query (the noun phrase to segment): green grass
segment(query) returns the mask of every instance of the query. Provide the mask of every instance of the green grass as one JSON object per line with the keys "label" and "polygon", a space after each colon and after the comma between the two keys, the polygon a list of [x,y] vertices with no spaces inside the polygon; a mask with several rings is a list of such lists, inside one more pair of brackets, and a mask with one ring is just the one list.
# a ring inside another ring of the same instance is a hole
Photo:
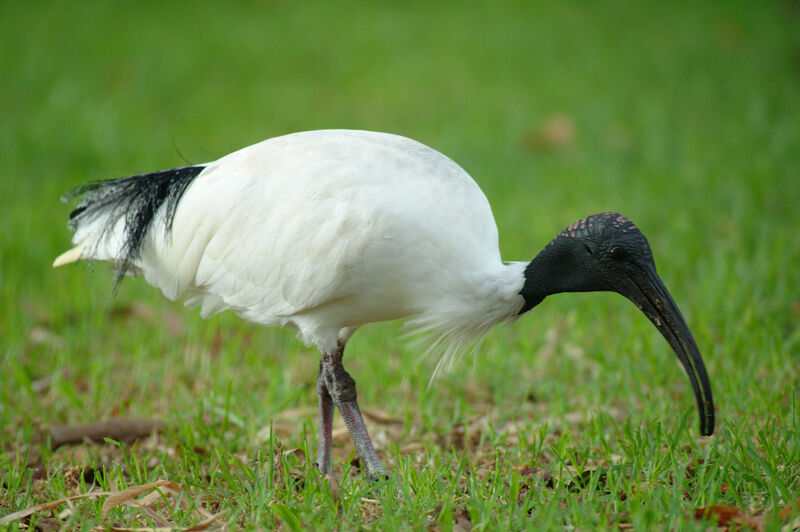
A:
{"label": "green grass", "polygon": [[[199,508],[224,512],[231,526],[405,529],[593,528],[706,529],[694,509],[722,503],[763,518],[767,529],[781,529],[777,511],[800,496],[800,237],[800,11],[790,2],[657,3],[608,1],[593,3],[391,3],[255,2],[222,6],[200,3],[3,3],[0,7],[0,171],[0,424],[0,515],[89,490],[118,489],[162,479],[179,483],[185,502],[158,511],[180,526],[200,521]],[[226,314],[204,321],[138,280],[125,280],[115,298],[107,267],[50,269],[51,260],[68,246],[67,207],[59,203],[60,194],[85,181],[210,160],[266,137],[329,126],[396,132],[423,141],[455,159],[475,177],[493,205],[505,259],[528,260],[563,226],[590,213],[615,209],[629,215],[649,237],[663,279],[686,316],[709,368],[719,423],[714,437],[700,439],[690,384],[661,336],[629,302],[609,293],[553,296],[512,327],[493,330],[478,353],[427,388],[435,360],[423,360],[396,323],[365,326],[348,345],[347,367],[358,382],[362,407],[382,410],[397,422],[368,421],[380,454],[392,471],[388,482],[370,486],[351,463],[352,447],[346,438],[335,443],[334,484],[320,478],[303,457],[314,455],[316,356],[287,331],[259,328]],[[134,444],[78,445],[52,450],[41,440],[46,423],[84,423],[112,417],[156,417],[168,423],[166,433]],[[116,508],[102,518],[102,498],[78,500],[60,519],[70,528],[155,525],[140,509]],[[546,125],[557,114],[574,128],[564,143],[553,141]],[[64,505],[37,518],[59,516]]]}

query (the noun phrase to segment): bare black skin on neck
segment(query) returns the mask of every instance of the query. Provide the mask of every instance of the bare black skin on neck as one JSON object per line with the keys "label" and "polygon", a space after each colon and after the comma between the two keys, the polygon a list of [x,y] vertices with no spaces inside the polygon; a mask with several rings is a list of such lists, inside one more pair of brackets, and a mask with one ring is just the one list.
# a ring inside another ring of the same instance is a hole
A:
{"label": "bare black skin on neck", "polygon": [[702,435],[711,435],[714,429],[714,410],[712,394],[704,363],[688,326],[657,273],[651,250],[646,238],[629,219],[619,213],[607,212],[588,217],[573,223],[560,233],[530,262],[525,271],[525,280],[521,293],[525,302],[520,313],[528,311],[550,295],[566,292],[610,291],[620,293],[634,303],[654,324],[673,348],[689,377],[696,397],[700,418],[700,427]]}

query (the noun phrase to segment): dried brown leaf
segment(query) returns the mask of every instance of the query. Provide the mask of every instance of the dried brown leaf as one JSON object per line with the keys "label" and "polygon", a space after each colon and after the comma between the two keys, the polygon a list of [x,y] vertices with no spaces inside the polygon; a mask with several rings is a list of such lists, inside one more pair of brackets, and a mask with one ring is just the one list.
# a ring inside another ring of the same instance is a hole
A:
{"label": "dried brown leaf", "polygon": [[69,502],[86,498],[94,498],[113,494],[113,492],[105,491],[100,491],[96,492],[91,492],[72,496],[48,502],[35,505],[4,516],[0,519],[0,525],[4,525],[9,524],[15,521],[39,512],[52,509],[56,507]]}
{"label": "dried brown leaf", "polygon": [[417,453],[425,449],[425,445],[420,442],[413,442],[407,444],[400,447],[398,451],[400,455],[405,455]]}
{"label": "dried brown leaf", "polygon": [[204,520],[184,529],[187,532],[193,532],[207,530],[218,521],[222,519],[227,512],[221,512],[211,516]]}
{"label": "dried brown leaf", "polygon": [[800,517],[796,517],[789,523],[785,525],[781,528],[781,532],[795,532],[800,530]]}
{"label": "dried brown leaf", "polygon": [[780,520],[784,521],[788,521],[792,516],[796,515],[800,515],[800,498],[798,498],[788,504],[779,512],[778,516]]}
{"label": "dried brown leaf", "polygon": [[175,532],[176,529],[170,526],[148,527],[135,527],[113,526],[97,526],[92,528],[92,532]]}
{"label": "dried brown leaf", "polygon": [[65,348],[66,343],[63,338],[44,326],[33,326],[29,332],[29,343],[36,345],[44,345],[57,350]]}
{"label": "dried brown leaf", "polygon": [[525,149],[532,151],[544,151],[560,149],[570,145],[574,141],[575,135],[575,124],[572,118],[566,115],[557,113],[547,117],[541,126],[525,133],[522,138],[522,144]]}
{"label": "dried brown leaf", "polygon": [[190,530],[187,528],[177,528],[173,526],[161,526],[155,527],[151,526],[147,527],[135,527],[113,526],[106,527],[102,526],[97,526],[92,528],[92,532],[178,532],[182,530]]}
{"label": "dried brown leaf", "polygon": [[336,442],[345,442],[350,440],[349,430],[345,427],[341,427],[333,430],[332,433],[332,440]]}
{"label": "dried brown leaf", "polygon": [[284,457],[295,456],[299,461],[304,461],[306,456],[305,451],[301,448],[293,448],[282,451],[282,456]]}
{"label": "dried brown leaf", "polygon": [[715,520],[718,526],[727,526],[734,525],[747,526],[755,530],[760,531],[764,529],[765,520],[763,516],[753,516],[746,514],[736,507],[725,505],[714,505],[707,507],[695,509],[695,520],[705,519]]}
{"label": "dried brown leaf", "polygon": [[50,375],[35,380],[31,382],[31,387],[32,391],[38,395],[41,394],[41,395],[45,394],[49,391],[54,379],[54,375]]}
{"label": "dried brown leaf", "polygon": [[104,518],[110,510],[127,502],[143,494],[162,487],[162,491],[166,490],[172,492],[176,492],[180,490],[180,486],[172,481],[166,480],[160,480],[155,482],[136,486],[132,486],[121,491],[111,493],[102,506],[102,514]]}
{"label": "dried brown leaf", "polygon": [[142,512],[150,518],[157,526],[162,527],[168,527],[172,525],[167,519],[152,508],[138,504],[136,501],[131,501],[129,500],[124,503],[126,506],[133,507]]}
{"label": "dried brown leaf", "polygon": [[150,322],[155,318],[155,313],[151,305],[141,302],[136,302],[129,304],[114,305],[109,312],[110,317],[116,319],[127,319],[132,318]]}
{"label": "dried brown leaf", "polygon": [[118,441],[129,442],[139,438],[144,437],[163,429],[165,425],[162,421],[154,419],[109,419],[111,420],[80,425],[49,425],[44,428],[51,434],[53,448],[68,444],[81,443],[87,440],[98,443],[102,443],[106,437]]}
{"label": "dried brown leaf", "polygon": [[705,518],[715,520],[718,525],[727,525],[736,516],[740,515],[741,511],[735,507],[724,505],[714,505],[707,507],[703,507],[695,509],[695,518],[699,520]]}

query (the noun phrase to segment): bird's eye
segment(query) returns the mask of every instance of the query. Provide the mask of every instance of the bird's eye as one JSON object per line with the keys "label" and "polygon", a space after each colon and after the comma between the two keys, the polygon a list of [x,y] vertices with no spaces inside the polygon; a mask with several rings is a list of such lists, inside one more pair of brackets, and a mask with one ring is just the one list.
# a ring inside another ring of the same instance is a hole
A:
{"label": "bird's eye", "polygon": [[615,260],[626,260],[629,256],[628,252],[624,248],[614,247],[609,252],[611,257]]}

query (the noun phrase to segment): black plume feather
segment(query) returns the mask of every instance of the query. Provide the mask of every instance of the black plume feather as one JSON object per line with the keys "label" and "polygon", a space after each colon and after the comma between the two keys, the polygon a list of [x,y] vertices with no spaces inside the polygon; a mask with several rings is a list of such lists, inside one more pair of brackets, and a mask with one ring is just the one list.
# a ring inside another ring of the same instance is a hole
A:
{"label": "black plume feather", "polygon": [[121,255],[117,260],[115,289],[134,261],[140,258],[142,244],[155,216],[163,205],[165,209],[164,218],[166,235],[170,234],[175,213],[179,200],[191,182],[204,168],[203,166],[188,166],[179,168],[116,179],[90,182],[75,188],[61,199],[65,202],[77,197],[86,196],[70,214],[69,226],[74,231],[80,223],[90,223],[99,216],[107,217],[108,223],[103,229],[103,233],[98,240],[102,239],[105,234],[121,216],[125,217],[124,242]]}

